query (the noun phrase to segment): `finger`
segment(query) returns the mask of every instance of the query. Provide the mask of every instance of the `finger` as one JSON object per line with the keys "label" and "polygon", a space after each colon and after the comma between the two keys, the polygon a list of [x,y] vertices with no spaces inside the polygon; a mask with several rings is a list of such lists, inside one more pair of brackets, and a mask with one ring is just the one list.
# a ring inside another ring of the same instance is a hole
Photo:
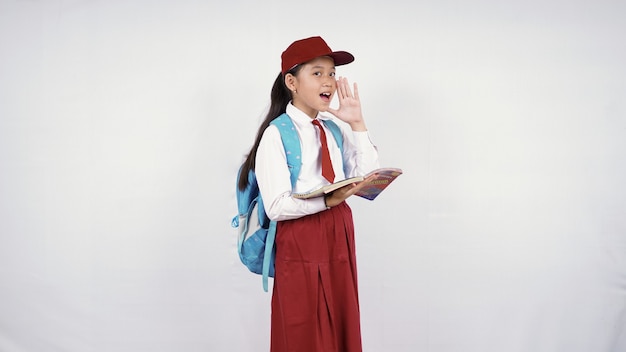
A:
{"label": "finger", "polygon": [[360,182],[356,184],[356,186],[352,189],[354,192],[355,193],[359,191],[366,186],[371,182],[375,180],[377,176],[377,174],[372,174],[374,175],[371,175],[367,178]]}
{"label": "finger", "polygon": [[352,85],[354,85],[354,95],[355,99],[360,100],[359,96],[357,83],[356,82]]}
{"label": "finger", "polygon": [[376,173],[369,176],[369,177],[364,180],[364,182],[370,182],[374,180],[378,177],[378,175],[380,174]]}
{"label": "finger", "polygon": [[372,180],[366,180],[359,182],[354,188],[354,193],[358,192],[360,190],[368,184]]}
{"label": "finger", "polygon": [[344,78],[344,85],[346,93],[346,97],[352,97],[352,91],[351,91],[349,83],[347,78]]}
{"label": "finger", "polygon": [[339,97],[342,99],[346,97],[346,91],[345,82],[344,78],[340,77],[339,78],[337,81],[337,85],[339,93]]}
{"label": "finger", "polygon": [[336,93],[337,97],[341,100],[343,97],[342,98],[341,87],[341,82],[339,77],[336,81]]}
{"label": "finger", "polygon": [[352,185],[347,185],[332,192],[332,196],[336,199],[342,201],[346,199],[352,195],[351,190]]}

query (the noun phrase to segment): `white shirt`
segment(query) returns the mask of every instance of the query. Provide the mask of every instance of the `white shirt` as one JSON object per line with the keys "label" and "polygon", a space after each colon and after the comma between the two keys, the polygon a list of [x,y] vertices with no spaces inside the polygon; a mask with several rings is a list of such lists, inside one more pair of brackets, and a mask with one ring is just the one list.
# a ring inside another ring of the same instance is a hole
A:
{"label": "white shirt", "polygon": [[[255,163],[255,172],[267,215],[272,220],[288,220],[319,212],[326,209],[323,197],[308,199],[299,199],[291,197],[292,189],[285,153],[278,129],[271,124],[264,132],[257,151]],[[352,131],[344,127],[344,122],[336,122],[341,128],[344,140],[343,145],[343,157],[331,132],[325,128],[328,146],[335,174],[335,182],[350,177],[363,175],[379,167],[378,154],[377,149],[371,141],[367,131],[361,132]],[[310,117],[290,103],[287,107],[286,112],[293,121],[301,143],[301,155],[302,167],[294,188],[293,192],[302,193],[329,183],[321,174],[319,129],[313,125]],[[318,114],[317,119],[331,119]]]}

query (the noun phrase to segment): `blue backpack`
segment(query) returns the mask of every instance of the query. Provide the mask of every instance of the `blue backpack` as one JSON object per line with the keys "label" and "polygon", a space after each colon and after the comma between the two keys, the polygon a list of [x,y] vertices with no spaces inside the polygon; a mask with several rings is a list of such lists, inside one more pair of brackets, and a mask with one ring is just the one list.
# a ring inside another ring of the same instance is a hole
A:
{"label": "blue backpack", "polygon": [[[264,292],[268,292],[268,277],[274,277],[274,262],[275,254],[274,241],[276,233],[276,221],[271,221],[265,211],[254,171],[250,170],[248,176],[248,184],[242,192],[237,186],[236,194],[238,213],[232,220],[231,225],[235,228],[239,228],[238,235],[238,253],[241,261],[251,272],[262,275]],[[292,190],[301,170],[301,148],[299,136],[292,121],[285,112],[270,123],[277,127],[280,133],[290,171]],[[332,133],[340,149],[343,150],[343,137],[339,126],[330,120],[322,120],[325,125]],[[237,178],[238,184],[241,172],[240,168]]]}

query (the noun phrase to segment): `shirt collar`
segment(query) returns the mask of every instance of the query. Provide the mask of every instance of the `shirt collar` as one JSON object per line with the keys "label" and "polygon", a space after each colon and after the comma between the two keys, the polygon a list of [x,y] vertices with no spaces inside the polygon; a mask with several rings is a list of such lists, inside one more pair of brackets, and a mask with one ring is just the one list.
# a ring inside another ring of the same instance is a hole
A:
{"label": "shirt collar", "polygon": [[[286,112],[289,116],[297,125],[302,126],[311,126],[312,119],[306,114],[302,111],[296,107],[290,102],[286,108]],[[328,118],[318,113],[315,119],[322,120],[327,120]]]}

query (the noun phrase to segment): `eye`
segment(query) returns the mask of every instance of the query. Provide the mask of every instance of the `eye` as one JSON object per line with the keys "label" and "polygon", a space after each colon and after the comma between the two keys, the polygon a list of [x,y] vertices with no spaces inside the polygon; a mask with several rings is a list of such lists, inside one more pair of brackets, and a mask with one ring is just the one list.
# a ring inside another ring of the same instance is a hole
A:
{"label": "eye", "polygon": [[331,77],[335,77],[336,73],[335,72],[331,72],[330,75]]}
{"label": "eye", "polygon": [[321,72],[317,71],[312,74],[316,76],[321,76]]}

